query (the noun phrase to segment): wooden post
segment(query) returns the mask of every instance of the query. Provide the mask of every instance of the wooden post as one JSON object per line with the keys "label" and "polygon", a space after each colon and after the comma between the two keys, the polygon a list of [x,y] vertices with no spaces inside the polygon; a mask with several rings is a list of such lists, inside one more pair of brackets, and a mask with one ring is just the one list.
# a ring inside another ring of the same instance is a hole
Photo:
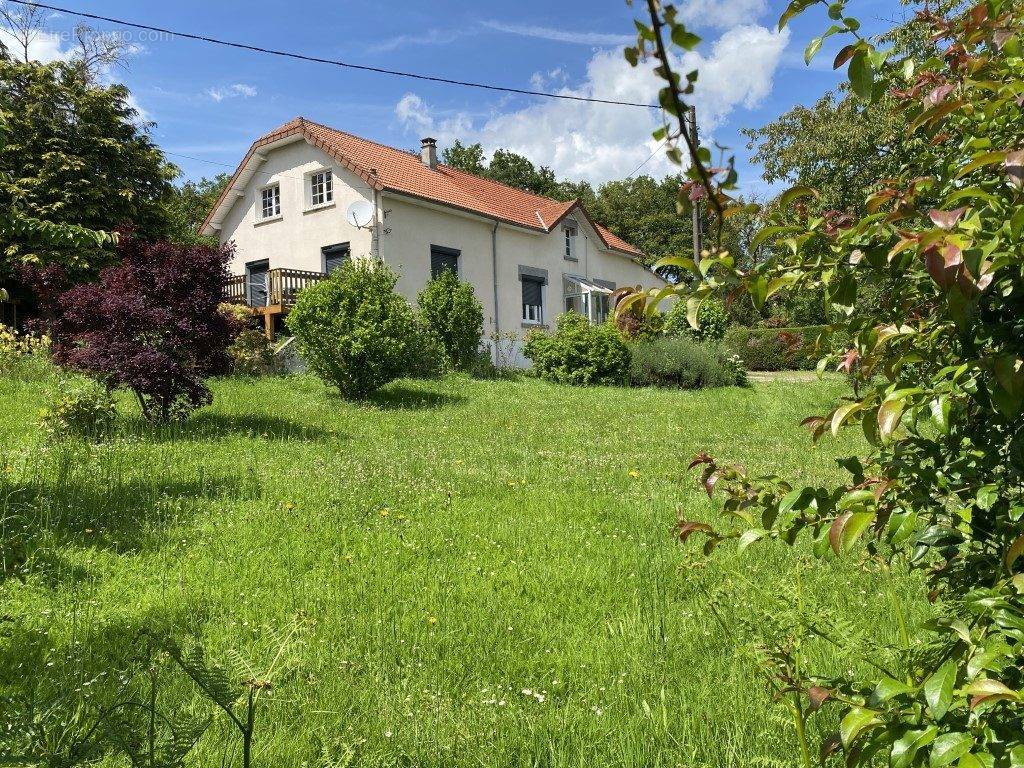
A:
{"label": "wooden post", "polygon": [[[700,207],[700,201],[694,201],[692,207],[692,233],[694,258],[695,262],[699,263],[701,257],[702,243],[702,231]],[[692,139],[693,145],[699,147],[695,107],[691,106],[687,112],[686,117],[686,128]]]}
{"label": "wooden post", "polygon": [[265,334],[269,341],[273,342],[275,337],[274,328],[274,317],[265,307],[262,313],[264,318]]}

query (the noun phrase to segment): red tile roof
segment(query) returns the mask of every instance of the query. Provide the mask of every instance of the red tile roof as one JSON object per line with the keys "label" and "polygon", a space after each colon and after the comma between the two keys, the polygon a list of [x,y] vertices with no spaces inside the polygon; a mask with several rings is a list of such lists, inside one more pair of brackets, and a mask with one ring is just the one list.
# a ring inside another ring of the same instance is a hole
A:
{"label": "red tile roof", "polygon": [[[238,176],[259,149],[285,138],[299,135],[328,154],[375,189],[409,195],[535,230],[550,231],[577,205],[578,201],[561,202],[507,186],[491,180],[472,175],[440,163],[435,170],[425,166],[418,155],[361,138],[299,117],[272,131],[255,142],[240,165],[232,181],[204,222],[203,230],[210,224]],[[641,256],[640,251],[592,220],[580,205],[581,210],[607,247],[630,256]]]}

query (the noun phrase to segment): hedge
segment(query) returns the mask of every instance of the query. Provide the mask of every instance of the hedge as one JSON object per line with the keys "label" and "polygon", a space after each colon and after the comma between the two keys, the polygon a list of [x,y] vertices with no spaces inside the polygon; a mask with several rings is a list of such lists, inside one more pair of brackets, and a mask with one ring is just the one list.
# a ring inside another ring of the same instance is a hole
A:
{"label": "hedge", "polygon": [[782,328],[753,328],[734,326],[726,332],[723,342],[730,351],[740,356],[746,368],[752,371],[813,370],[819,359],[830,351],[831,347],[821,350],[816,349],[817,338],[827,326],[813,326]]}

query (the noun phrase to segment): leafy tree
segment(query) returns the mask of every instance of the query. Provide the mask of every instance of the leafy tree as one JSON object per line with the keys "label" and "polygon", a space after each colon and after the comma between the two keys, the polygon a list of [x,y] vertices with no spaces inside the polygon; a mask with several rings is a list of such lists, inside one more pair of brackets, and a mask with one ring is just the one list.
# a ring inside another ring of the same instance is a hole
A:
{"label": "leafy tree", "polygon": [[906,152],[903,122],[887,97],[875,103],[866,104],[850,93],[838,98],[830,92],[817,101],[812,107],[796,106],[766,126],[742,131],[749,138],[748,149],[755,150],[752,160],[764,167],[763,178],[770,183],[782,182],[812,187],[819,192],[813,203],[817,210],[837,210],[859,214],[863,213],[863,190],[876,181],[898,172]]}
{"label": "leafy tree", "polygon": [[460,140],[455,140],[451,146],[442,150],[442,162],[449,166],[477,176],[486,176],[487,168],[484,159],[484,152],[481,144],[477,143],[467,146],[462,144]]}
{"label": "leafy tree", "polygon": [[[0,110],[7,116],[8,139],[0,150],[0,171],[17,191],[18,204],[36,218],[58,224],[108,231],[129,224],[140,239],[159,239],[169,233],[165,202],[177,170],[167,163],[144,129],[140,128],[126,88],[118,84],[99,88],[74,63],[58,62],[46,65],[18,63],[0,54]],[[58,261],[74,275],[94,273],[97,266],[110,261],[111,252],[79,242],[41,244],[32,237],[15,232],[5,243],[6,266],[19,262]]]}
{"label": "leafy tree", "polygon": [[451,270],[444,270],[438,277],[430,281],[418,295],[417,300],[421,319],[427,330],[438,338],[449,361],[454,369],[464,371],[470,369],[476,359],[483,332],[483,307],[475,295],[471,284],[460,281]]}
{"label": "leafy tree", "polygon": [[648,256],[650,263],[665,256],[692,253],[692,224],[678,215],[676,205],[678,190],[682,180],[679,176],[669,176],[659,182],[649,176],[643,175],[624,180],[608,182],[599,186],[594,216],[614,233],[632,243]]}
{"label": "leafy tree", "polygon": [[169,222],[169,240],[183,245],[204,244],[215,248],[219,243],[217,238],[200,235],[199,230],[207,215],[231,180],[230,174],[219,174],[212,179],[202,178],[198,182],[188,181],[181,185],[173,188],[166,201],[166,209]]}
{"label": "leafy tree", "polygon": [[[9,174],[0,170],[0,243],[19,241],[24,242],[44,251],[57,248],[99,248],[114,240],[113,236],[101,231],[94,231],[78,226],[54,223],[31,215],[24,210],[22,189],[14,182]],[[12,266],[20,265],[20,261],[10,258],[5,254],[0,254],[0,281],[7,281]],[[0,154],[8,141],[9,131],[6,113],[0,110]],[[0,283],[0,301],[10,300],[10,291]]]}
{"label": "leafy tree", "polygon": [[[700,264],[677,258],[672,263],[693,273],[694,282],[678,287],[693,322],[705,297],[744,291],[759,308],[777,291],[822,288],[834,319],[832,329],[853,341],[841,355],[823,360],[856,377],[857,389],[828,412],[805,421],[815,438],[855,426],[868,440],[864,453],[838,462],[849,477],[839,486],[804,487],[775,477],[754,478],[742,467],[702,454],[694,459],[706,491],[724,495],[725,526],[682,518],[678,537],[706,536],[706,551],[733,539],[741,550],[759,541],[793,542],[809,537],[819,557],[856,555],[871,567],[921,569],[929,581],[936,618],[894,648],[877,641],[856,651],[877,671],[866,677],[814,676],[800,648],[804,639],[833,643],[826,615],[800,621],[799,636],[773,640],[765,661],[775,691],[790,704],[802,766],[813,765],[806,720],[825,705],[841,709],[839,730],[821,746],[821,760],[842,752],[847,765],[1011,767],[1024,762],[1024,661],[1024,530],[1024,241],[1024,124],[1020,119],[1024,9],[1019,2],[992,0],[946,13],[926,5],[915,16],[923,43],[902,56],[858,36],[859,25],[840,0],[827,8],[834,24],[825,35],[848,34],[854,38],[836,57],[836,67],[846,65],[855,97],[891,110],[913,144],[895,172],[862,188],[861,216],[811,215],[820,194],[806,185],[790,189],[766,212],[766,226],[754,239],[779,246],[755,269],[742,269],[718,245]],[[632,63],[653,50],[666,83],[660,101],[675,118],[658,136],[687,143],[691,196],[707,199],[718,225],[735,209],[735,171],[707,168],[708,150],[694,146],[680,124],[696,73],[684,79],[673,73],[666,38],[690,48],[697,42],[668,6],[647,0],[651,24],[638,24],[638,45],[625,53]],[[870,303],[857,302],[860,290],[888,278],[898,286]],[[779,26],[811,6],[804,0],[792,0]],[[659,296],[637,292],[622,301],[625,310]],[[821,37],[808,46],[808,60],[821,46]]]}
{"label": "leafy tree", "polygon": [[125,387],[135,392],[144,416],[155,423],[185,418],[193,409],[209,403],[213,399],[203,379],[229,370],[227,350],[233,335],[233,324],[218,308],[230,253],[201,246],[185,247],[164,243],[148,244],[131,237],[121,237],[118,248],[121,263],[101,270],[98,281],[73,287],[57,299],[52,330],[54,359],[58,364],[95,376],[110,388]]}

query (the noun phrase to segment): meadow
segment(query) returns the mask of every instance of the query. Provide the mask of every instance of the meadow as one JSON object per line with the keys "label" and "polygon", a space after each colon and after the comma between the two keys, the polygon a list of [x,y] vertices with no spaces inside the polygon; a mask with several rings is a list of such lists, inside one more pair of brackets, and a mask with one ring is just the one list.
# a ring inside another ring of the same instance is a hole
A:
{"label": "meadow", "polygon": [[[213,403],[179,428],[156,430],[142,424],[126,397],[118,436],[96,443],[47,441],[36,425],[50,382],[43,376],[0,381],[0,518],[26,520],[39,547],[29,580],[0,583],[0,611],[22,640],[7,648],[1,668],[6,693],[30,688],[45,673],[82,687],[131,646],[140,628],[158,626],[202,641],[212,658],[249,660],[256,675],[275,665],[274,685],[257,712],[255,766],[795,766],[793,732],[785,711],[772,697],[750,648],[787,612],[824,606],[843,617],[845,640],[862,647],[897,637],[891,601],[924,603],[918,582],[859,567],[856,559],[816,562],[807,550],[765,541],[742,552],[726,544],[709,558],[672,540],[677,514],[711,521],[719,518],[686,464],[698,450],[742,462],[753,472],[824,481],[838,478],[834,457],[857,447],[853,436],[814,447],[797,423],[843,393],[844,381],[758,381],[751,387],[692,392],[563,387],[532,381],[395,381],[363,405],[343,401],[310,376],[215,381]],[[229,732],[221,717],[190,758],[195,765],[221,765]],[[804,649],[818,668],[846,671],[861,663],[827,644]],[[814,734],[835,725],[824,712]]]}

